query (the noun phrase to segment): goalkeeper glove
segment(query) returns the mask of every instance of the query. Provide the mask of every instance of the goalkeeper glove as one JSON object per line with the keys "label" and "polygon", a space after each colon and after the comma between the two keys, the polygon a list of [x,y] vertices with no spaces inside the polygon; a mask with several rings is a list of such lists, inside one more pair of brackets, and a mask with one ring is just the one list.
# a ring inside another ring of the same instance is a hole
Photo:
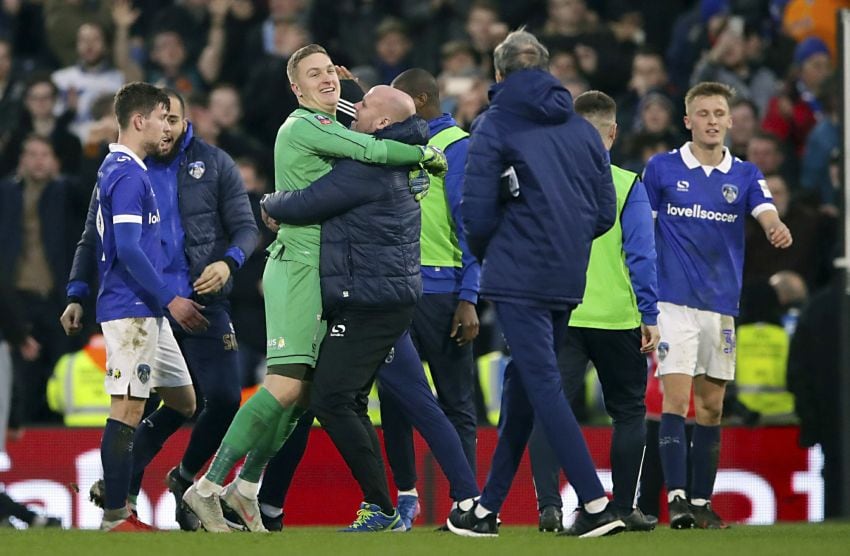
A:
{"label": "goalkeeper glove", "polygon": [[430,179],[427,173],[420,167],[418,166],[409,171],[409,190],[417,202],[422,200],[428,193],[430,185]]}
{"label": "goalkeeper glove", "polygon": [[427,172],[437,177],[444,177],[448,169],[448,166],[446,158],[442,150],[437,147],[430,145],[420,146],[422,153],[422,158],[419,162]]}

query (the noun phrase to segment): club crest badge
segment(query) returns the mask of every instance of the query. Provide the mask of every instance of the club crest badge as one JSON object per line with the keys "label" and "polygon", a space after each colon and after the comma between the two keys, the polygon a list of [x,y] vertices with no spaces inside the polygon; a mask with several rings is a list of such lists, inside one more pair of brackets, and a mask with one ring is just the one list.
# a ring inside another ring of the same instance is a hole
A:
{"label": "club crest badge", "polygon": [[318,122],[323,125],[329,125],[333,123],[333,120],[325,116],[320,114],[316,114],[315,117]]}
{"label": "club crest badge", "polygon": [[205,166],[204,162],[200,161],[196,161],[188,164],[188,172],[192,177],[196,179],[200,179],[204,175],[205,171]]}
{"label": "club crest badge", "polygon": [[151,368],[146,364],[140,364],[137,368],[136,374],[139,380],[142,384],[146,384],[150,378]]}
{"label": "club crest badge", "polygon": [[669,353],[669,347],[670,349],[669,343],[665,342],[660,342],[657,348],[657,352],[659,361],[664,361]]}
{"label": "club crest badge", "polygon": [[721,191],[724,198],[729,204],[734,203],[738,196],[738,187],[732,184],[723,184]]}

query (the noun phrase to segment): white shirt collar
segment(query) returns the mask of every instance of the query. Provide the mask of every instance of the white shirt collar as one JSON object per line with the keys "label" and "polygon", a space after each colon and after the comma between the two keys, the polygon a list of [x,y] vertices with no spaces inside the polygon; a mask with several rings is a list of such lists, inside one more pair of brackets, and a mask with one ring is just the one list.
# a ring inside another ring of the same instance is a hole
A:
{"label": "white shirt collar", "polygon": [[126,146],[122,144],[118,143],[109,143],[109,152],[119,152],[127,155],[131,157],[143,170],[147,171],[147,168],[143,161],[130,149]]}
{"label": "white shirt collar", "polygon": [[694,169],[701,166],[706,175],[710,175],[711,171],[716,169],[725,174],[729,172],[732,166],[733,158],[728,148],[724,147],[724,156],[720,163],[716,166],[710,166],[702,165],[695,157],[691,150],[691,141],[687,142],[679,149],[682,160],[689,169]]}

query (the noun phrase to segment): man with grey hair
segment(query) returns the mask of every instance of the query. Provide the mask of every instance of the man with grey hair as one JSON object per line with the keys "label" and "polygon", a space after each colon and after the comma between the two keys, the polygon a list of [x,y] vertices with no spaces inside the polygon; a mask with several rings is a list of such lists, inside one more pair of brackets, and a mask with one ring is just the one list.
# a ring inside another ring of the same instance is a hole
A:
{"label": "man with grey hair", "polygon": [[[475,123],[469,149],[463,197],[463,221],[471,251],[482,261],[480,296],[492,300],[513,358],[505,371],[499,439],[485,488],[476,506],[468,512],[452,511],[448,524],[451,531],[464,536],[497,536],[496,517],[507,495],[536,420],[582,503],[573,526],[565,534],[589,538],[620,532],[624,527],[605,494],[581,431],[564,395],[556,357],[572,311],[583,299],[591,242],[610,228],[615,221],[616,199],[607,153],[597,130],[586,120],[574,114],[570,93],[547,71],[548,52],[533,35],[521,30],[511,33],[494,51],[497,84],[490,90],[491,106]],[[502,174],[507,174],[518,183],[518,195],[500,203],[499,185]]]}

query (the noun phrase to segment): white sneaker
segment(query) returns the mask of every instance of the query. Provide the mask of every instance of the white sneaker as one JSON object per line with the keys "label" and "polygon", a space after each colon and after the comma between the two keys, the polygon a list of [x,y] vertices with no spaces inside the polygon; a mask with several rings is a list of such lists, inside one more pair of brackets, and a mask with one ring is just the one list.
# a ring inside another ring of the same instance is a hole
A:
{"label": "white sneaker", "polygon": [[220,497],[214,493],[208,497],[203,497],[197,492],[196,485],[193,485],[186,490],[183,496],[183,500],[186,504],[199,519],[203,528],[208,532],[221,533],[229,533],[231,531],[224,519],[220,503]]}
{"label": "white sneaker", "polygon": [[258,500],[246,497],[239,492],[235,482],[232,482],[223,489],[221,496],[221,501],[235,513],[250,532],[267,533],[268,531],[263,524],[260,510]]}

